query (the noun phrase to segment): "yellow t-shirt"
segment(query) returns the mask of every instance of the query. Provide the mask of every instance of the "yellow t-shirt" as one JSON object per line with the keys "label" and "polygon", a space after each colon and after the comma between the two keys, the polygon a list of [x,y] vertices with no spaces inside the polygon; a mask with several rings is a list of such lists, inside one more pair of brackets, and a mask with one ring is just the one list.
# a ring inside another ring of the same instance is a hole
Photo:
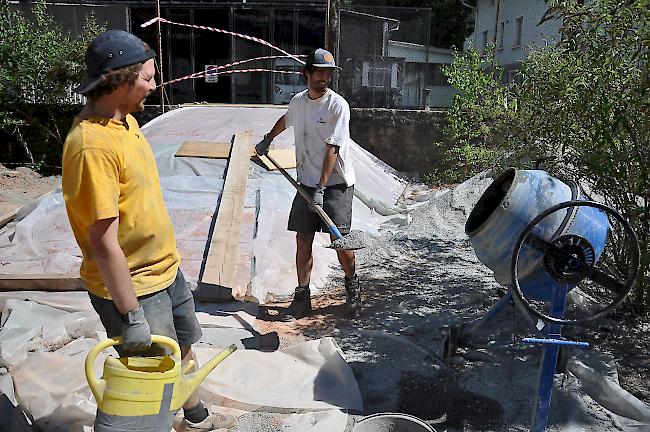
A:
{"label": "yellow t-shirt", "polygon": [[170,285],[175,277],[180,259],[170,218],[165,207],[154,157],[149,144],[141,132],[135,119],[129,114],[123,122],[103,118],[75,119],[64,145],[62,169],[62,188],[67,211],[74,235],[83,253],[83,260],[80,272],[88,290],[95,295],[111,299],[101,278],[88,237],[88,227],[98,220],[115,217],[119,218],[118,241],[126,257],[136,295],[140,296],[158,291]]}

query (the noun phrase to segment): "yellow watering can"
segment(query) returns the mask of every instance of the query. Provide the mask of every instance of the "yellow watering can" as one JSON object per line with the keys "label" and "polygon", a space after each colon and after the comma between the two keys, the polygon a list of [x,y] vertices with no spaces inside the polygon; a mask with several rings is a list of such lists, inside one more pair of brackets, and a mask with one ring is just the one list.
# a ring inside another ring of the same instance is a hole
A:
{"label": "yellow watering can", "polygon": [[102,380],[96,377],[94,366],[97,355],[108,347],[122,344],[122,338],[110,338],[102,341],[91,349],[85,361],[85,371],[86,377],[99,409],[106,414],[121,416],[137,416],[154,415],[180,409],[202,381],[216,366],[237,349],[234,344],[222,351],[196,372],[188,373],[195,365],[191,359],[182,370],[180,346],[173,338],[152,334],[152,342],[170,347],[172,351],[171,355],[148,357],[122,357],[118,359],[110,356],[105,360]]}

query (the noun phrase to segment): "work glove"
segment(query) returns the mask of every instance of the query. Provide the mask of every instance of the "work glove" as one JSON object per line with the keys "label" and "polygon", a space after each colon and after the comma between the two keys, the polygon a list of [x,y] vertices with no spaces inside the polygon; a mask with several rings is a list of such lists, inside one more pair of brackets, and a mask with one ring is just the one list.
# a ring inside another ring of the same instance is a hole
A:
{"label": "work glove", "polygon": [[123,321],[123,329],[122,333],[123,339],[123,348],[128,351],[141,351],[150,347],[152,343],[150,327],[145,317],[143,309],[141,305],[136,309],[130,311],[126,314],[122,315]]}
{"label": "work glove", "polygon": [[322,208],[323,206],[325,187],[319,184],[318,184],[314,190],[312,194],[312,199],[310,205],[310,206],[313,212],[315,206],[319,206]]}
{"label": "work glove", "polygon": [[272,139],[269,134],[266,134],[262,140],[255,146],[255,150],[257,155],[266,155],[268,152],[269,147],[272,141]]}

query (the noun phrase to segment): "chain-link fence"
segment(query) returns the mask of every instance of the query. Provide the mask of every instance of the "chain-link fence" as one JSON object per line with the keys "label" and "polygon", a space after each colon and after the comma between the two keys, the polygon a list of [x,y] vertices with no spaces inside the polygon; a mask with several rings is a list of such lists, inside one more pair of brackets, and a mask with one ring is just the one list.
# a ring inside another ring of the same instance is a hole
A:
{"label": "chain-link fence", "polygon": [[339,62],[342,68],[337,84],[338,91],[355,107],[411,108],[440,107],[449,106],[454,93],[441,71],[441,65],[451,62],[452,54],[450,50],[431,47],[428,42],[431,23],[431,10],[424,8],[408,8],[359,6],[351,10],[342,10],[340,14],[340,36],[337,47]]}

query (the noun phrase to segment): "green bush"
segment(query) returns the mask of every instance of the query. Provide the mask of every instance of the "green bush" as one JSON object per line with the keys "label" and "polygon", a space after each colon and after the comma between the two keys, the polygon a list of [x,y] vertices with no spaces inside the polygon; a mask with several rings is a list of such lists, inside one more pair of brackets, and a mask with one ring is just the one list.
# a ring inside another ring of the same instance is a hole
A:
{"label": "green bush", "polygon": [[602,201],[613,206],[631,222],[639,238],[642,254],[642,265],[634,296],[635,302],[650,305],[650,212],[648,208],[650,190],[650,0],[596,0],[583,3],[568,1],[551,1],[545,19],[557,19],[562,21],[561,39],[557,46],[535,51],[523,62],[519,78],[513,83],[501,84],[499,68],[486,69],[475,51],[457,54],[452,65],[445,70],[451,81],[461,92],[449,113],[449,127],[447,133],[459,142],[459,148],[449,155],[469,174],[488,168],[510,165],[522,168],[542,168],[561,178],[575,178]]}
{"label": "green bush", "polygon": [[81,37],[76,38],[63,31],[48,14],[44,0],[33,5],[33,19],[29,20],[18,11],[10,7],[6,1],[0,0],[0,130],[9,142],[2,157],[11,158],[10,162],[24,162],[41,171],[49,165],[60,165],[61,148],[71,121],[69,98],[71,87],[82,78],[84,69],[84,53],[89,41],[102,31],[93,18],[87,20]]}

